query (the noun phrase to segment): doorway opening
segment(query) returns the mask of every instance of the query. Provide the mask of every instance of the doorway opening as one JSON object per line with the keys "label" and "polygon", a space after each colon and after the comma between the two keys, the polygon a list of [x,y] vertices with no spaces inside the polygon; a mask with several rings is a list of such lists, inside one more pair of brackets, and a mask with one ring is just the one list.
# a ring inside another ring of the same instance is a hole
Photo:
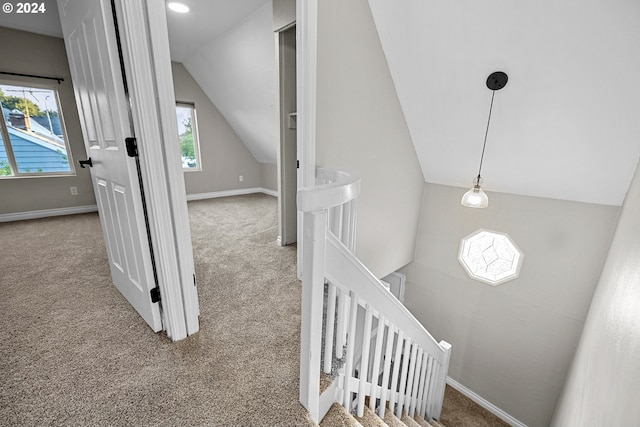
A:
{"label": "doorway opening", "polygon": [[278,75],[279,89],[278,94],[279,116],[279,131],[280,139],[278,149],[278,178],[279,200],[279,228],[278,245],[285,246],[297,242],[297,219],[296,194],[298,186],[297,129],[296,33],[296,27],[293,25],[277,33]]}

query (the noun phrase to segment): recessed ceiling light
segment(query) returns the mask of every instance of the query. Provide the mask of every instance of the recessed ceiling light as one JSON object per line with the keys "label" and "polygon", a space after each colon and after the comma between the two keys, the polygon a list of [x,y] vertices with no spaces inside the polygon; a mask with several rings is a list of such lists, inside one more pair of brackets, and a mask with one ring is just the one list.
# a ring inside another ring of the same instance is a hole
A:
{"label": "recessed ceiling light", "polygon": [[183,3],[177,2],[169,2],[167,5],[169,9],[170,9],[175,12],[180,13],[188,13],[190,10],[189,6]]}

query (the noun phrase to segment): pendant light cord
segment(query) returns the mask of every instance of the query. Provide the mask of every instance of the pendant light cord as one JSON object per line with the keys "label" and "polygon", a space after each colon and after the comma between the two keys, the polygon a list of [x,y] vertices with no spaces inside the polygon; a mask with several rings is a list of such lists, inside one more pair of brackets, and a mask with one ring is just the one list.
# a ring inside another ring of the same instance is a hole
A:
{"label": "pendant light cord", "polygon": [[481,172],[486,145],[489,127],[491,118],[492,110],[493,103],[495,94],[495,90],[492,90],[492,95],[489,114],[485,134],[483,146],[480,163],[478,175],[477,179],[477,183],[479,186],[481,176]]}

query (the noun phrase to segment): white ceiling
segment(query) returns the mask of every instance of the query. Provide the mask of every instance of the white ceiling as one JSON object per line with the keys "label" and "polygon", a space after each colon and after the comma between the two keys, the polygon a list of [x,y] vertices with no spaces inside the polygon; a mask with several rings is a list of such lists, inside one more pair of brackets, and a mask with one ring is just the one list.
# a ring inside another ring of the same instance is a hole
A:
{"label": "white ceiling", "polygon": [[[214,39],[241,21],[252,12],[271,1],[272,0],[183,0],[192,10],[187,14],[178,14],[167,9],[167,22],[170,39],[171,56],[174,61],[182,62],[198,48]],[[61,38],[63,36],[58,13],[57,2],[49,0],[46,4],[46,12],[37,14],[0,13],[0,26]]]}
{"label": "white ceiling", "polygon": [[178,14],[167,9],[167,20],[170,39],[171,56],[174,61],[183,62],[188,58],[200,47],[210,42],[237,24],[254,11],[272,0],[180,0],[191,7],[191,12],[186,14]]}
{"label": "white ceiling", "polygon": [[461,0],[457,1],[404,0],[401,7],[391,0],[369,0],[381,41],[426,181],[436,183],[468,187],[477,173],[492,92],[484,85],[488,74],[500,70],[510,75],[507,86],[496,93],[482,173],[485,189],[518,194],[617,205],[622,203],[640,155],[640,5],[637,0],[541,0],[530,2]]}
{"label": "white ceiling", "polygon": [[[30,14],[19,14],[14,11],[13,13],[0,13],[0,26],[25,31],[61,38],[63,37],[57,5],[57,2],[49,0],[45,2],[46,9],[44,13]],[[9,3],[15,4],[14,1]]]}

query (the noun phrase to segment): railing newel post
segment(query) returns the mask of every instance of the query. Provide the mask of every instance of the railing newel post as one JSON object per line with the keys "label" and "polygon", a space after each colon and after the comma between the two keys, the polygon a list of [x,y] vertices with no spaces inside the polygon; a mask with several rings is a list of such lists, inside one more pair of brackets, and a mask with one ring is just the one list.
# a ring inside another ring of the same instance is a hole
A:
{"label": "railing newel post", "polygon": [[327,211],[305,212],[304,217],[303,262],[301,332],[300,379],[300,401],[308,410],[313,421],[319,424],[320,364],[322,329],[322,324],[324,288],[324,272]]}

